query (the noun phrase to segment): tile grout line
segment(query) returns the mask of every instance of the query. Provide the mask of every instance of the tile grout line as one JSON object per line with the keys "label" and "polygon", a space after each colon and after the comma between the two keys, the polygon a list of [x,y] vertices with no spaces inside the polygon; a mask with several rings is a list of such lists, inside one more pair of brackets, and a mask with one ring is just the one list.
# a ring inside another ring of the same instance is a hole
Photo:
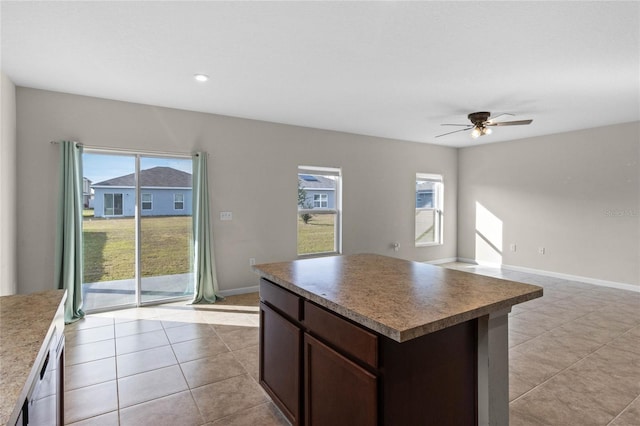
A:
{"label": "tile grout line", "polygon": [[[118,355],[116,345],[115,349],[116,353],[116,378],[117,400],[117,407],[118,424],[122,423],[121,414],[122,410],[151,402],[155,400],[174,395],[184,391],[178,391],[159,397],[144,401],[124,407],[120,407],[119,392],[119,378],[117,375],[117,361],[119,356],[132,354],[145,351],[159,348],[164,346],[156,346],[149,348],[139,350]],[[143,331],[139,333],[135,333],[130,335],[122,336],[120,337],[126,337],[148,333],[160,330],[152,330],[148,331]],[[151,371],[156,371],[165,367],[154,368],[154,369],[130,375],[124,377],[131,377],[137,374],[142,374]],[[157,320],[153,317],[150,318],[136,319],[126,322],[140,321]],[[161,328],[173,352],[173,349],[167,335],[164,326]],[[156,319],[161,322],[161,326],[163,321]],[[187,382],[183,375],[183,379]],[[183,373],[181,369],[181,375]],[[177,363],[177,356],[176,361]]]}
{"label": "tile grout line", "polygon": [[[546,334],[563,327],[570,323],[571,323],[580,319],[596,311],[592,311],[590,312],[575,318],[562,324],[545,331],[541,334],[537,336],[534,336],[529,339],[518,344],[508,349],[511,351],[516,349],[519,346],[523,344],[543,336]],[[519,333],[522,334],[524,333]]]}
{"label": "tile grout line", "polygon": [[625,332],[618,335],[613,339],[608,341],[607,343],[603,343],[594,350],[590,352],[586,355],[568,366],[557,372],[542,382],[538,384],[524,393],[508,403],[510,404],[515,402],[551,380],[555,377],[571,368],[577,364],[583,361],[592,355],[596,352],[608,345],[614,340],[630,331],[631,329]]}
{"label": "tile grout line", "polygon": [[620,411],[608,424],[607,422],[607,426],[611,425],[617,419],[635,402],[640,400],[640,395],[639,395],[635,398]]}
{"label": "tile grout line", "polygon": [[[169,338],[165,325],[161,319],[161,324],[164,331],[168,341],[172,352],[175,358],[179,369],[187,386],[187,390],[189,391],[189,395],[199,413],[200,419],[204,422],[200,424],[204,426],[207,422],[204,417],[204,416],[200,407],[197,403],[192,391],[192,389],[184,373],[183,369],[182,364],[178,358],[177,354],[176,354],[173,346],[173,342]],[[195,340],[194,338],[190,340]]]}
{"label": "tile grout line", "polygon": [[[205,416],[201,408],[198,404],[194,395],[193,394],[193,389],[197,389],[198,387],[192,389],[184,373],[182,365],[183,364],[178,358],[173,346],[174,343],[170,340],[168,334],[167,336],[168,341],[182,375],[185,382],[191,398],[195,406],[202,421],[202,425],[209,423],[205,418]],[[207,323],[207,324],[216,335],[217,336],[215,329],[212,325]],[[189,341],[196,340],[198,339],[189,339],[189,340],[178,342],[176,343],[183,343]],[[166,327],[162,323],[165,333],[166,335]],[[189,360],[184,362],[190,362]]]}
{"label": "tile grout line", "polygon": [[[110,382],[111,380],[108,380],[100,382],[91,384],[67,390],[67,389],[64,390],[65,394],[67,392],[78,391],[84,388],[95,386]],[[90,362],[94,362],[111,358],[112,357],[105,357],[94,360],[87,361],[75,364],[65,365],[65,368],[68,367],[76,366]],[[109,411],[107,412],[98,414],[81,419],[77,419],[74,423],[85,421],[99,416],[107,414],[114,411]],[[85,330],[89,330],[101,327],[108,327],[108,325],[102,325],[98,326],[85,328],[87,329],[75,330],[74,332]],[[113,339],[103,339],[105,340],[100,340],[83,344],[84,345],[89,345]],[[113,381],[115,381],[117,387],[117,371],[116,376]],[[114,346],[115,344],[115,327],[113,331],[114,333]],[[116,362],[115,357],[115,347],[114,350],[114,362]],[[70,347],[83,346],[81,345],[74,345]],[[116,405],[118,402],[116,398]],[[65,421],[65,425],[67,424]],[[117,369],[117,363],[116,366]]]}

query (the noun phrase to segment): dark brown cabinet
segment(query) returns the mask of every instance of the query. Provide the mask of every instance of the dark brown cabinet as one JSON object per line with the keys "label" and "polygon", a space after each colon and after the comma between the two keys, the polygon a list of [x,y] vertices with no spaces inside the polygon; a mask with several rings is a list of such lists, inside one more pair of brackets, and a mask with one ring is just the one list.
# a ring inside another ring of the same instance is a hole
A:
{"label": "dark brown cabinet", "polygon": [[293,323],[285,318],[261,302],[260,307],[261,318],[260,339],[261,348],[260,353],[260,383],[294,426],[300,424],[300,409],[301,405],[300,394],[300,352],[302,340],[302,330]]}
{"label": "dark brown cabinet", "polygon": [[268,281],[263,279],[260,286],[261,303],[260,354],[260,383],[288,419],[294,425],[319,426],[325,425],[374,426],[378,424],[378,382],[375,370],[377,363],[377,336],[356,325],[333,314]]}
{"label": "dark brown cabinet", "polygon": [[304,388],[305,399],[304,404],[306,425],[363,426],[375,426],[377,422],[377,380],[376,376],[349,360],[318,340],[305,333],[304,338]]}
{"label": "dark brown cabinet", "polygon": [[262,278],[260,288],[261,305],[260,354],[260,383],[283,413],[294,426],[377,426],[476,425],[477,421],[476,393],[477,385],[477,320],[471,320],[401,343],[389,339]]}

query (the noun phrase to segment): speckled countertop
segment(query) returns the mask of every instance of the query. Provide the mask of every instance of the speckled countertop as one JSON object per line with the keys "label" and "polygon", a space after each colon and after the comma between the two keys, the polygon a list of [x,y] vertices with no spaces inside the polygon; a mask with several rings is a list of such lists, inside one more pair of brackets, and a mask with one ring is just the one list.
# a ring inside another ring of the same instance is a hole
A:
{"label": "speckled countertop", "polygon": [[263,277],[295,293],[396,341],[402,342],[543,296],[542,287],[448,269],[437,266],[371,254],[352,255],[325,257],[259,265],[254,266],[254,271]]}
{"label": "speckled countertop", "polygon": [[18,417],[21,406],[38,371],[37,370],[48,349],[45,344],[54,333],[56,314],[60,315],[59,307],[64,301],[66,294],[64,290],[52,290],[26,295],[0,296],[0,425],[9,424],[13,426]]}

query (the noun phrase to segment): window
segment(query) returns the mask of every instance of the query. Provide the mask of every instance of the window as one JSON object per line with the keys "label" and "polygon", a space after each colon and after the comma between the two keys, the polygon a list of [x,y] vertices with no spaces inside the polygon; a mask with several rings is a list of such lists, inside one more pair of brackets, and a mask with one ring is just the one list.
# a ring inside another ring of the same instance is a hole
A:
{"label": "window", "polygon": [[179,193],[175,193],[177,194],[174,194],[174,209],[177,210],[183,210],[184,208],[184,194]]}
{"label": "window", "polygon": [[330,168],[306,166],[299,166],[298,171],[298,206],[297,229],[297,255],[311,255],[341,252],[341,171],[337,168]]}
{"label": "window", "polygon": [[142,210],[152,210],[152,194],[150,193],[142,193],[141,196],[141,202]]}
{"label": "window", "polygon": [[424,246],[442,244],[443,240],[443,180],[441,175],[428,174],[416,173],[415,224],[415,242],[416,246]]}
{"label": "window", "polygon": [[328,206],[328,194],[323,193],[321,194],[313,194],[313,208],[327,208]]}
{"label": "window", "polygon": [[123,215],[123,193],[104,193],[104,214],[107,216],[119,216]]}

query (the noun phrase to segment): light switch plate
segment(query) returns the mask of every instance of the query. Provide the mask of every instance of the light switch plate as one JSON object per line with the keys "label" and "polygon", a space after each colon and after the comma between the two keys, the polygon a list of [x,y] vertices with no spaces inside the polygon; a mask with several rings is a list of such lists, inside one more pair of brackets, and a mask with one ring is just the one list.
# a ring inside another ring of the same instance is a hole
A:
{"label": "light switch plate", "polygon": [[223,221],[228,221],[232,220],[232,212],[220,212],[220,220]]}

